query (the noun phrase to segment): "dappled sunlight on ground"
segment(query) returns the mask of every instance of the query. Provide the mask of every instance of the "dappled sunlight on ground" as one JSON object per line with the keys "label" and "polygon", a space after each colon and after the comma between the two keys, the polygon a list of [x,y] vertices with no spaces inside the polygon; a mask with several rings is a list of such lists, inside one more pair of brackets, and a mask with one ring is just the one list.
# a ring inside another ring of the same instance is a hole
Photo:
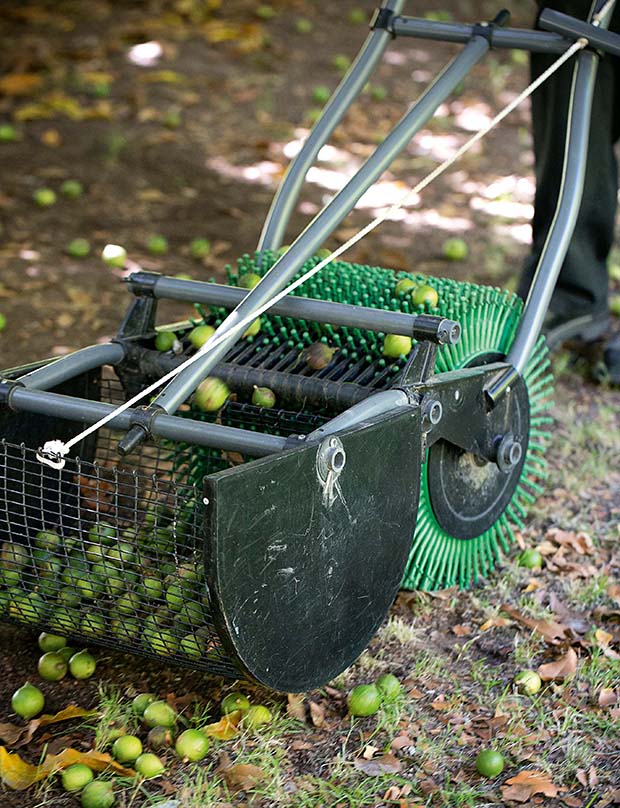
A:
{"label": "dappled sunlight on ground", "polygon": [[[460,195],[467,195],[466,204],[471,210],[497,220],[494,233],[519,244],[528,244],[531,237],[530,221],[533,213],[534,184],[531,178],[512,175],[494,178],[489,182],[474,180],[467,172],[452,169],[442,181]],[[240,181],[276,189],[285,169],[280,160],[292,160],[299,153],[308,131],[301,129],[295,132],[295,138],[283,143],[271,144],[270,150],[275,160],[263,160],[250,165],[237,165],[220,156],[209,159],[206,165],[220,175]],[[344,187],[360,168],[364,160],[345,149],[329,144],[320,149],[316,164],[308,170],[307,182],[326,192],[322,198],[323,206]],[[408,230],[417,231],[423,228],[432,228],[451,233],[466,233],[475,227],[470,217],[456,216],[452,209],[446,215],[435,207],[425,207],[424,195],[412,197],[404,208],[388,213],[387,220],[397,222]],[[431,167],[430,163],[424,170],[406,180],[394,179],[388,173],[364,193],[356,205],[356,210],[368,210],[372,217],[384,216],[389,209],[400,201]],[[440,134],[424,130],[407,147],[407,152],[428,157],[438,162],[449,158],[462,144],[464,137],[453,133]],[[472,130],[489,122],[491,113],[488,105],[482,103],[476,107],[458,112],[456,118],[461,128]],[[319,212],[320,205],[305,199],[297,207],[302,214],[313,216]],[[442,104],[437,112],[446,117],[453,110]],[[450,190],[440,195],[450,204]]]}
{"label": "dappled sunlight on ground", "polygon": [[483,102],[471,103],[469,102],[465,105],[459,102],[452,102],[451,109],[454,116],[454,122],[456,126],[469,132],[476,132],[487,126],[491,121],[493,117],[493,113],[489,105]]}
{"label": "dappled sunlight on ground", "polygon": [[[472,221],[468,218],[457,217],[453,215],[445,216],[434,209],[414,211],[399,211],[404,214],[400,220],[403,225],[407,226],[413,230],[418,230],[422,227],[436,228],[445,232],[456,233],[469,231],[474,228]],[[396,213],[392,218],[396,220]]]}
{"label": "dappled sunlight on ground", "polygon": [[236,165],[222,157],[216,157],[206,160],[206,166],[222,176],[237,180],[269,186],[275,186],[281,176],[282,170],[280,164],[270,161],[262,161],[253,165]]}
{"label": "dappled sunlight on ground", "polygon": [[[408,151],[415,154],[428,156],[433,158],[440,162],[451,158],[463,143],[465,139],[461,136],[451,133],[442,134],[423,129],[418,136],[409,144]],[[475,145],[472,149],[472,153],[479,151],[479,146]]]}
{"label": "dappled sunlight on ground", "polygon": [[528,222],[527,224],[501,225],[496,225],[496,233],[505,236],[514,241],[524,245],[529,245],[531,241],[531,226]]}
{"label": "dappled sunlight on ground", "polygon": [[516,219],[520,218],[530,220],[533,214],[533,206],[529,204],[525,204],[509,200],[489,200],[478,197],[473,197],[470,202],[472,209],[485,212],[492,216]]}
{"label": "dappled sunlight on ground", "polygon": [[131,47],[128,52],[127,57],[130,62],[140,67],[154,67],[159,61],[164,53],[162,45],[156,41],[150,41],[139,43]]}

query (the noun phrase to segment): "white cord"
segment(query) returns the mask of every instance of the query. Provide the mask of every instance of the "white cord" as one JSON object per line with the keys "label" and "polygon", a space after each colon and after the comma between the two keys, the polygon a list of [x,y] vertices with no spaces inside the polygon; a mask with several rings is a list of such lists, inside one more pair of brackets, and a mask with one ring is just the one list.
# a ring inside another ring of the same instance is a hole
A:
{"label": "white cord", "polygon": [[603,7],[593,18],[592,23],[595,26],[599,26],[602,20],[606,15],[611,7],[616,4],[616,0],[608,0]]}
{"label": "white cord", "polygon": [[74,445],[104,426],[114,418],[157,390],[199,359],[209,353],[231,335],[246,329],[254,320],[325,267],[372,231],[401,208],[406,205],[434,180],[442,174],[473,146],[494,128],[509,114],[576,53],[586,47],[588,42],[584,37],[577,41],[535,80],[510,102],[482,129],[474,135],[451,156],[434,169],[413,188],[404,194],[400,199],[316,265],[251,313],[218,337],[216,332],[199,351],[164,376],[65,443],[57,440],[46,442],[42,450],[37,453],[37,458],[42,462],[54,468],[62,468],[64,464],[64,457]]}

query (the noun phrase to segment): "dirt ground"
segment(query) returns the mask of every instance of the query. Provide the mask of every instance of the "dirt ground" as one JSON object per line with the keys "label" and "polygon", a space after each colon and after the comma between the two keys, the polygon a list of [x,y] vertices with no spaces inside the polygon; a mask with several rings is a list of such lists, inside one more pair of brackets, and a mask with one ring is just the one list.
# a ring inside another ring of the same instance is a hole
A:
{"label": "dirt ground", "polygon": [[[170,274],[187,273],[198,279],[221,278],[223,265],[254,249],[276,184],[295,145],[321,104],[312,99],[317,87],[334,89],[340,77],[333,58],[352,58],[365,37],[365,26],[347,22],[351,2],[321,9],[314,3],[283,3],[269,23],[248,15],[247,4],[231,2],[216,19],[255,30],[270,41],[258,47],[250,40],[215,42],[173,4],[165,5],[96,2],[84,5],[26,3],[2,9],[2,70],[23,77],[0,96],[0,118],[15,119],[21,140],[2,144],[2,195],[0,199],[0,309],[7,319],[1,345],[2,366],[64,352],[112,336],[129,295],[99,259],[106,242],[121,243],[140,266]],[[438,274],[454,270],[441,259],[441,244],[450,233],[466,235],[471,257],[457,266],[459,276],[502,283],[514,275],[526,245],[510,235],[511,228],[525,223],[532,192],[531,179],[520,175],[530,164],[526,109],[517,113],[449,177],[428,189],[419,211],[403,224],[388,223],[349,254],[351,260]],[[373,82],[373,91],[352,112],[333,138],[334,147],[315,171],[289,229],[290,237],[301,229],[312,212],[353,172],[455,50],[454,46],[397,41]],[[525,80],[526,69],[503,54],[491,56],[491,68],[478,66],[460,94],[400,157],[365,208],[350,217],[327,246],[334,245],[432,167],[435,160],[461,141]],[[78,201],[62,198],[49,208],[38,208],[31,197],[38,187],[59,188],[65,179],[79,179],[86,191]],[[128,60],[130,47],[159,38],[164,52],[152,67],[140,67]],[[493,218],[488,186],[500,179],[505,187],[491,189],[500,199],[509,193],[515,210]],[[188,244],[197,236],[211,239],[213,250],[207,261],[197,262],[188,255]],[[91,241],[91,256],[80,260],[68,257],[64,248],[78,236]],[[166,236],[171,248],[165,257],[150,256],[145,246],[152,233]],[[472,16],[483,18],[494,10],[472,3]],[[296,32],[299,18],[313,23],[309,34]]]}
{"label": "dirt ground", "polygon": [[[0,334],[0,368],[63,353],[112,337],[130,300],[119,270],[109,269],[99,257],[106,242],[125,246],[133,267],[222,281],[226,264],[255,249],[277,182],[343,65],[360,47],[374,3],[358,0],[329,4],[299,0],[275,0],[268,7],[249,3],[181,0],[28,2],[0,8],[0,121],[13,124],[18,138],[0,144],[0,312],[7,320]],[[331,686],[307,695],[304,706],[242,684],[254,701],[268,703],[280,717],[267,736],[247,736],[213,749],[203,768],[182,769],[169,753],[170,773],[163,781],[122,789],[118,804],[138,807],[176,798],[182,806],[309,806],[527,805],[604,806],[620,800],[620,656],[620,466],[620,392],[589,385],[579,364],[565,353],[555,360],[557,379],[548,487],[518,539],[523,546],[540,546],[547,563],[536,575],[509,562],[473,593],[402,593],[388,621],[359,662]],[[534,188],[528,106],[524,105],[433,186],[399,221],[389,221],[351,250],[346,260],[513,288],[527,249]],[[338,129],[313,172],[287,232],[289,241],[359,165],[458,48],[400,39],[392,44],[363,98]],[[527,84],[527,65],[520,54],[493,52],[417,137],[325,246],[339,245],[451,153]],[[44,685],[50,713],[71,702],[96,709],[112,687],[127,697],[143,690],[156,693],[182,708],[218,702],[231,683],[100,649],[95,679]],[[0,627],[0,721],[10,720],[10,693],[36,672],[36,635],[10,625]],[[380,716],[353,723],[346,716],[345,690],[389,670],[406,683],[407,698]],[[515,670],[551,662],[575,649],[579,659],[578,671],[545,684],[544,697],[530,701],[512,692]],[[457,3],[431,1],[409,12],[469,21],[494,17],[500,6],[479,0]],[[50,783],[24,792],[0,791],[3,806],[78,805]],[[220,788],[222,755],[258,766],[264,776],[256,788]],[[509,761],[499,780],[484,781],[472,767],[477,750],[495,743]],[[43,736],[54,750],[67,741],[84,750],[93,744],[92,726],[72,724]],[[538,773],[544,786],[517,801],[504,783],[526,769]],[[442,244],[452,235],[464,239],[470,251],[464,260],[454,263],[442,257]],[[572,641],[545,638],[533,620],[570,625]],[[528,25],[536,4],[514,3],[513,25]],[[161,323],[191,315],[189,306],[161,305]],[[77,237],[90,241],[90,255],[79,259],[67,255],[67,245]],[[47,208],[36,205],[32,195],[43,186],[56,190],[58,201]],[[210,240],[211,254],[199,260],[190,256],[189,243],[198,237]],[[85,192],[76,200],[59,192],[65,180],[79,180]],[[168,239],[168,253],[155,256],[147,246],[155,233]],[[37,740],[24,756],[33,762],[43,752],[45,740]],[[499,618],[499,605],[508,604],[518,616]]]}

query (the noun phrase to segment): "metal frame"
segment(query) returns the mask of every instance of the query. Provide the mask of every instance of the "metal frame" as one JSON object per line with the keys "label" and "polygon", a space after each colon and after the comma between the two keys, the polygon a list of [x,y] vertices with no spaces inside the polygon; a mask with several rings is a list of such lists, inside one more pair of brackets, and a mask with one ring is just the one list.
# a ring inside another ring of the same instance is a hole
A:
{"label": "metal frame", "polygon": [[[265,221],[258,245],[259,250],[277,250],[282,244],[284,234],[309,169],[313,164],[321,148],[327,141],[350,107],[358,97],[382,56],[393,35],[390,31],[383,29],[376,29],[371,31],[355,60],[328,102],[297,156],[291,163],[275,195]],[[383,8],[394,14],[400,13],[406,0],[387,0],[383,4]]]}
{"label": "metal frame", "polygon": [[[287,439],[263,433],[169,415],[160,411],[152,414],[149,420],[148,432],[154,436],[206,447],[238,452],[254,457],[261,457],[284,450]],[[91,425],[117,409],[115,405],[44,391],[25,388],[14,382],[7,395],[9,409],[44,416],[51,416]],[[116,430],[124,430],[130,427],[135,414],[144,415],[144,410],[129,409],[115,416],[108,424],[109,428]]]}
{"label": "metal frame", "polygon": [[483,36],[477,36],[464,47],[369,158],[356,174],[317,216],[229,316],[216,331],[216,336],[228,335],[219,345],[176,376],[155,399],[152,406],[161,406],[168,412],[174,412],[231,348],[239,331],[239,322],[282,290],[296,275],[305,262],[316,252],[339,224],[350,212],[361,197],[374,183],[450,94],[474,65],[480,61],[489,48],[489,43]]}
{"label": "metal frame", "polygon": [[[273,314],[316,322],[408,336],[418,340],[430,340],[439,344],[456,344],[460,337],[460,325],[455,321],[430,315],[416,315],[301,297],[288,296],[269,309]],[[219,284],[194,281],[183,281],[175,278],[147,273],[135,273],[129,277],[130,289],[138,295],[146,290],[156,298],[204,304],[232,309],[239,305],[249,293],[246,289]]]}
{"label": "metal frame", "polygon": [[[372,23],[373,30],[297,156],[292,161],[268,213],[259,242],[259,250],[276,249],[280,244],[310,166],[365,84],[392,37],[400,36],[464,43],[464,47],[410,109],[350,181],[331,200],[268,271],[257,286],[242,297],[231,290],[225,294],[236,307],[215,332],[224,338],[219,346],[177,375],[147,408],[121,415],[115,426],[132,426],[123,440],[125,447],[138,445],[145,436],[145,413],[151,416],[152,434],[163,434],[159,428],[193,392],[202,379],[221,361],[240,336],[239,322],[287,286],[305,263],[354,207],[362,195],[374,183],[468,73],[492,47],[519,48],[534,52],[560,54],[582,35],[602,50],[620,53],[620,36],[606,32],[615,4],[611,4],[604,18],[591,25],[595,12],[603,6],[602,0],[593,2],[588,24],[547,10],[540,16],[540,25],[550,30],[538,31],[504,28],[508,12],[502,12],[493,22],[474,25],[435,22],[400,15],[405,0],[384,0]],[[589,48],[576,57],[567,126],[563,176],[556,212],[505,367],[485,392],[492,408],[509,390],[526,365],[537,340],[573,232],[581,201],[585,173],[591,108],[599,54]],[[124,352],[122,344],[84,349],[29,374],[20,381],[27,387],[43,390],[105,361],[121,361]],[[55,416],[74,417],[74,407],[52,395],[11,389],[10,401],[13,408],[38,412],[44,401],[53,405]],[[153,297],[165,296],[180,299],[207,299],[214,291],[213,285],[162,278],[155,282],[162,294],[151,292]],[[277,311],[310,310],[348,322],[348,306],[305,301],[297,298],[278,303]],[[406,321],[393,312],[370,315],[359,308],[356,326],[370,328],[388,324],[395,334],[402,328],[415,328],[415,317]],[[193,441],[207,445],[209,438],[193,434]],[[205,431],[208,425],[198,424],[195,429]]]}
{"label": "metal frame", "polygon": [[[501,30],[498,17],[492,24],[470,27],[471,38],[369,158],[357,173],[311,222],[255,288],[251,291],[217,330],[217,336],[229,335],[215,349],[174,378],[155,399],[154,406],[161,406],[168,412],[174,411],[231,347],[238,332],[239,321],[280,291],[293,279],[301,267],[353,208],[361,196],[376,180],[470,70],[487,52]],[[572,100],[568,118],[569,135],[566,145],[563,184],[548,241],[554,250],[553,255],[548,248],[543,252],[515,341],[507,360],[512,367],[506,374],[506,380],[495,385],[489,392],[490,401],[494,401],[510,388],[509,377],[519,373],[527,362],[538,337],[553,289],[571,239],[582,195],[591,107],[598,56],[596,52],[588,50],[579,54],[576,59]],[[530,31],[523,34],[522,46],[539,45],[546,39],[550,45],[557,46],[557,32],[563,25],[554,20],[555,33],[532,32],[535,42],[529,40]],[[315,137],[308,148],[302,148],[288,172],[293,172],[296,165],[305,166],[311,154],[317,149],[319,138]],[[277,197],[286,201],[285,210],[293,210],[297,189],[292,184]],[[353,64],[347,79],[364,69],[363,65]],[[606,28],[613,12],[613,5],[599,27]],[[393,13],[392,3],[383,3],[389,21]],[[566,47],[577,37],[569,26]],[[424,38],[424,26],[420,21],[417,35]],[[599,5],[595,2],[589,18],[590,22]],[[426,30],[433,37],[435,28],[432,23]],[[375,47],[383,47],[383,42],[376,42]],[[600,48],[609,45],[599,41]],[[321,134],[327,136],[328,128]]]}

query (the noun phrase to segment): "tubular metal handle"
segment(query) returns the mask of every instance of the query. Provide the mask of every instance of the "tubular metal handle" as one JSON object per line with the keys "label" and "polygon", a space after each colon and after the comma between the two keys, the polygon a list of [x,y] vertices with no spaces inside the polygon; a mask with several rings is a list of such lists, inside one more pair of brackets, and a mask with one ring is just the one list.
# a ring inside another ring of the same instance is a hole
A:
{"label": "tubular metal handle", "polygon": [[579,20],[561,12],[550,9],[544,9],[541,13],[538,22],[540,29],[560,34],[575,41],[585,37],[589,42],[591,47],[612,55],[620,56],[620,35],[603,29],[584,21]]}

